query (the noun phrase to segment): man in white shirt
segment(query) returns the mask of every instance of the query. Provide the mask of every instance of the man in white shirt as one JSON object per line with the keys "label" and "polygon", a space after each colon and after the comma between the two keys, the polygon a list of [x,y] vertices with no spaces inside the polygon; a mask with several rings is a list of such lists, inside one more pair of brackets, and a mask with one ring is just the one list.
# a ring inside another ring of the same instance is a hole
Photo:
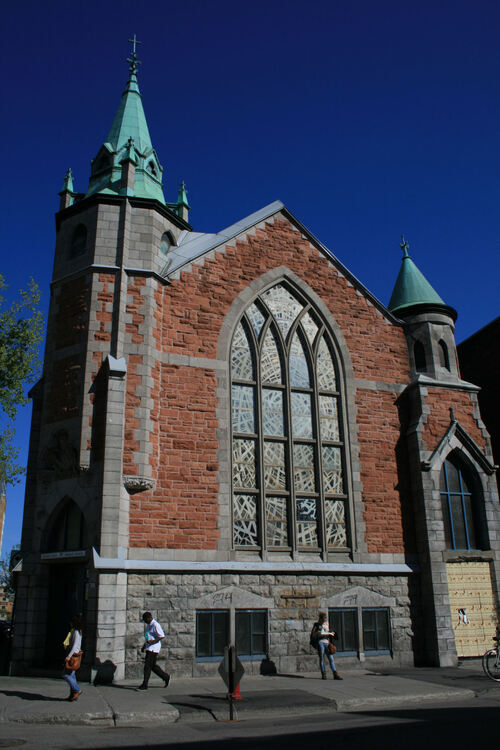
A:
{"label": "man in white shirt", "polygon": [[142,652],[146,652],[144,667],[144,675],[142,684],[136,689],[141,690],[147,690],[151,671],[164,680],[164,687],[168,687],[170,680],[170,675],[162,670],[156,663],[157,658],[161,647],[161,642],[165,634],[160,624],[155,620],[150,612],[146,612],[142,614],[142,619],[146,625],[146,629],[144,635],[145,641],[141,649]]}

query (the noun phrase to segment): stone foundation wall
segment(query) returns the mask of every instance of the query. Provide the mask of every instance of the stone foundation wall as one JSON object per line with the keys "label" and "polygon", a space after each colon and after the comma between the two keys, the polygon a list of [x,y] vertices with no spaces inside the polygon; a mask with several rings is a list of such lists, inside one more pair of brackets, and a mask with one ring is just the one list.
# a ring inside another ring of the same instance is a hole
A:
{"label": "stone foundation wall", "polygon": [[[268,655],[279,673],[300,673],[318,670],[316,652],[309,646],[309,634],[319,610],[327,610],[328,606],[388,606],[390,610],[392,634],[392,653],[370,656],[341,656],[336,657],[339,670],[344,666],[380,667],[390,665],[413,665],[412,630],[407,578],[391,576],[375,577],[346,576],[225,574],[130,574],[128,578],[126,654],[125,676],[132,679],[142,676],[143,656],[140,652],[144,629],[141,616],[144,611],[151,611],[165,630],[166,636],[160,658],[167,661],[167,671],[180,676],[209,676],[216,675],[220,660],[204,661],[195,659],[196,609],[268,609]],[[261,661],[243,660],[247,674],[260,673]]]}

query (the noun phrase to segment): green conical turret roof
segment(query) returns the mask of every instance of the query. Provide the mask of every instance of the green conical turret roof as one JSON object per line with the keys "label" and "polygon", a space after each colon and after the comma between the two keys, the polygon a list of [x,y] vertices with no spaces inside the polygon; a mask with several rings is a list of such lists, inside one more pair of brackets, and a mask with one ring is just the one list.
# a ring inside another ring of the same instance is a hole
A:
{"label": "green conical turret roof", "polygon": [[407,308],[413,307],[416,305],[439,305],[449,309],[446,304],[433,288],[417,267],[407,252],[409,246],[402,236],[401,248],[403,252],[402,264],[389,302],[388,309],[393,313],[397,314]]}
{"label": "green conical turret roof", "polygon": [[153,148],[139,90],[136,71],[138,62],[131,63],[130,75],[121,99],[120,105],[114,119],[106,141],[112,146],[114,151],[118,151],[127,144],[129,137],[133,139],[135,148],[141,152],[153,150]]}
{"label": "green conical turret roof", "polygon": [[137,59],[136,48],[137,41],[134,36],[132,56],[128,59],[130,74],[117,112],[106,140],[93,161],[87,196],[97,193],[112,194],[121,194],[123,190],[121,185],[122,163],[129,154],[133,143],[135,174],[133,190],[127,189],[127,194],[157,200],[165,204],[162,186],[162,169],[152,143],[143,107],[137,79],[137,69],[140,63]]}

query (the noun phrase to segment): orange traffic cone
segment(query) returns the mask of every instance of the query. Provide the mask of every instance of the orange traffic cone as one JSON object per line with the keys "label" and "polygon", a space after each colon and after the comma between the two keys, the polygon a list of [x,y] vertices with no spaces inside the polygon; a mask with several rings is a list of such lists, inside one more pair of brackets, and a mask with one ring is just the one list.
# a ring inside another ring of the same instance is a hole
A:
{"label": "orange traffic cone", "polygon": [[240,693],[240,683],[238,683],[238,684],[232,695],[232,699],[238,701],[242,700],[242,697]]}

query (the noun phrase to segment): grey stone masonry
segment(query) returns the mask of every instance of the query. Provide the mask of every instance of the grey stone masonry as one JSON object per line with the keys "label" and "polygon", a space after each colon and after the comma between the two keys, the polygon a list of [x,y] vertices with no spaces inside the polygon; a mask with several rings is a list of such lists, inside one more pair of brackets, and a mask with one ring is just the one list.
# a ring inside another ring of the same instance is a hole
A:
{"label": "grey stone masonry", "polygon": [[[220,659],[204,659],[196,656],[196,611],[226,610],[231,620],[237,610],[264,610],[267,615],[267,655],[279,672],[298,673],[317,669],[318,656],[309,644],[309,635],[319,611],[338,606],[382,608],[389,610],[391,627],[391,648],[383,653],[370,655],[369,650],[357,655],[336,655],[338,668],[364,666],[413,665],[412,638],[413,632],[410,610],[407,576],[352,576],[201,573],[194,574],[130,573],[128,577],[127,598],[126,676],[140,678],[143,662],[140,650],[143,640],[142,612],[149,610],[158,619],[166,633],[160,658],[167,660],[167,671],[184,676],[216,675]],[[254,659],[242,658],[247,673],[259,673],[262,657]]]}
{"label": "grey stone masonry", "polygon": [[101,554],[117,555],[120,548],[126,548],[128,544],[129,496],[123,485],[122,478],[123,452],[122,447],[123,441],[125,414],[125,392],[126,364],[123,358],[118,360],[110,356],[107,358],[108,374],[104,460],[102,480],[102,504],[100,546]]}
{"label": "grey stone masonry", "polygon": [[500,544],[498,502],[491,456],[483,454],[474,442],[459,425],[455,426],[454,420],[433,452],[426,449],[422,434],[428,408],[425,404],[429,388],[443,385],[427,380],[413,382],[408,394],[412,419],[406,436],[410,468],[411,488],[415,506],[415,528],[421,573],[421,586],[423,621],[422,631],[419,635],[422,649],[426,651],[426,661],[436,666],[456,666],[458,660],[450,604],[446,562],[461,559],[462,552],[447,549],[445,539],[445,524],[440,489],[441,470],[446,457],[453,451],[460,454],[473,470],[478,478],[488,531],[488,549],[474,550],[474,560],[492,561],[491,568],[495,592],[499,591]]}

